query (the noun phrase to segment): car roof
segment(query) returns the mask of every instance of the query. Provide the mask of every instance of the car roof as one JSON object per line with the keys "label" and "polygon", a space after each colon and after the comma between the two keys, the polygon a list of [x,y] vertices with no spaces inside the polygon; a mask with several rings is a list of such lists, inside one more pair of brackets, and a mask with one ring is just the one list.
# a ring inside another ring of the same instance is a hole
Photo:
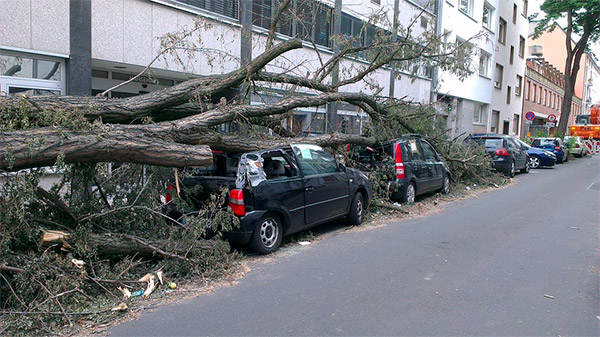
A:
{"label": "car roof", "polygon": [[501,134],[493,133],[476,133],[469,136],[471,138],[488,138],[497,139],[506,138],[510,136]]}

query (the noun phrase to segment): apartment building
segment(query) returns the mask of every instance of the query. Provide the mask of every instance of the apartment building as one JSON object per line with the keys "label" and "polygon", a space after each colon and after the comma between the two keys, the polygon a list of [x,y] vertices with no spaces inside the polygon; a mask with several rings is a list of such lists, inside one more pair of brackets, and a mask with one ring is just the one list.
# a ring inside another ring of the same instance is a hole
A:
{"label": "apartment building", "polygon": [[[540,57],[529,57],[527,63],[523,100],[522,125],[522,134],[534,136],[539,135],[550,135],[556,127],[551,127],[548,121],[548,116],[553,115],[559,118],[561,110],[561,105],[564,98],[564,74],[546,60]],[[534,112],[534,121],[525,120],[525,115],[529,112]]]}
{"label": "apartment building", "polygon": [[440,11],[442,33],[446,34],[448,41],[462,42],[468,40],[478,32],[482,32],[483,36],[472,41],[477,47],[477,72],[472,76],[462,80],[447,73],[441,73],[436,90],[438,99],[448,103],[453,107],[447,117],[447,125],[453,134],[491,132],[507,134],[519,134],[522,105],[521,98],[525,67],[526,38],[528,26],[527,14],[528,0],[453,0],[444,1]]}
{"label": "apartment building", "polygon": [[[128,97],[158,90],[197,76],[230,72],[264,50],[271,19],[280,2],[274,0],[0,0],[0,90],[2,94],[18,94],[95,95],[129,79],[151,64],[149,73],[110,92],[109,97]],[[436,3],[425,0],[293,0],[291,5],[296,15],[284,17],[277,26],[276,40],[282,41],[296,36],[305,40],[304,49],[291,51],[271,64],[266,70],[281,72],[282,68],[302,76],[310,74],[333,55],[332,35],[361,36],[363,44],[369,43],[377,26],[364,28],[372,15],[381,15],[391,23],[395,14],[407,26],[419,13],[424,13],[414,26],[414,35],[435,29]],[[431,70],[416,63],[410,66],[405,73],[394,74],[388,69],[377,70],[366,80],[344,87],[343,91],[376,93],[370,83],[378,83],[384,96],[403,97],[413,102],[430,103]],[[316,134],[326,131],[329,115],[349,132],[360,133],[367,115],[352,106],[343,104],[297,110],[290,125],[297,133]],[[157,57],[166,46],[165,39],[185,30],[191,31],[199,27],[180,44],[193,47],[192,52],[172,51]],[[261,88],[251,98],[252,105],[277,101],[281,96],[281,88]],[[365,64],[363,59],[344,59],[339,75]],[[334,20],[338,8],[341,14],[341,23]],[[416,78],[407,75],[417,66]],[[234,89],[227,98],[237,95]]]}
{"label": "apartment building", "polygon": [[600,103],[600,67],[598,66],[597,59],[595,55],[591,53],[586,53],[584,72],[583,84],[582,105],[582,109],[581,114],[589,114],[591,106]]}

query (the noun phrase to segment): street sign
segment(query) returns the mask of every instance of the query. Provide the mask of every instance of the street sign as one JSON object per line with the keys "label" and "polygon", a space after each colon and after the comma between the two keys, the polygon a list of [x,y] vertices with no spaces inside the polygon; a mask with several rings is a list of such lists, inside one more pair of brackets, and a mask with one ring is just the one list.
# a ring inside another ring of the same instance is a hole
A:
{"label": "street sign", "polygon": [[556,122],[557,117],[555,116],[557,115],[551,114],[547,117],[548,122],[552,122],[550,123]]}
{"label": "street sign", "polygon": [[530,120],[526,120],[525,123],[527,125],[531,125],[532,123],[532,121]]}
{"label": "street sign", "polygon": [[550,127],[554,127],[556,123],[550,122],[546,122],[546,126]]}
{"label": "street sign", "polygon": [[526,113],[525,118],[530,121],[533,121],[535,118],[535,113],[532,111],[530,111]]}

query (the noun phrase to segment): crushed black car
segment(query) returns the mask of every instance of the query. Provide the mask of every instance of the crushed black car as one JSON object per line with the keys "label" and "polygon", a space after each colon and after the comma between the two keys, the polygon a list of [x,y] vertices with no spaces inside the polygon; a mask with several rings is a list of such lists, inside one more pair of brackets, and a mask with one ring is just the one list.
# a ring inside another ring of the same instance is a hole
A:
{"label": "crushed black car", "polygon": [[[357,225],[361,223],[372,197],[371,185],[367,177],[359,170],[348,168],[336,161],[332,155],[317,145],[303,144],[294,144],[289,146],[261,151],[234,154],[215,152],[212,167],[193,168],[192,175],[182,180],[183,189],[201,186],[198,192],[188,196],[196,208],[213,193],[224,187],[229,189],[229,206],[240,219],[241,229],[222,234],[229,242],[240,244],[247,244],[251,249],[263,255],[277,250],[281,243],[282,237],[340,218],[346,218],[350,225]],[[194,210],[180,211],[172,205],[167,204],[167,214],[174,219],[183,219],[186,215],[193,214]]]}

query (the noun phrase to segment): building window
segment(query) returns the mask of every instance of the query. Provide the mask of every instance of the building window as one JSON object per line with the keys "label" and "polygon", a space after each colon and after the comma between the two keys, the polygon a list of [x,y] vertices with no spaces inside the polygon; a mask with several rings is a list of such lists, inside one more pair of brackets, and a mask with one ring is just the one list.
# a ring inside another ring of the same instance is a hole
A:
{"label": "building window", "polygon": [[506,31],[507,25],[506,21],[502,18],[500,16],[499,20],[498,31],[498,42],[502,43],[500,44],[505,44],[506,40]]}
{"label": "building window", "polygon": [[522,15],[525,17],[527,17],[528,5],[528,0],[522,0]]}
{"label": "building window", "polygon": [[253,25],[255,25],[269,30],[271,23],[271,6],[272,0],[252,0],[252,15]]}
{"label": "building window", "polygon": [[492,6],[486,2],[484,3],[482,21],[482,26],[486,28],[491,30],[492,29],[493,11],[494,10]]}
{"label": "building window", "polygon": [[484,124],[485,118],[486,117],[485,113],[485,109],[486,109],[484,104],[480,104],[476,103],[475,102],[474,107],[473,124]]}
{"label": "building window", "polygon": [[515,88],[515,94],[516,96],[520,96],[521,94],[522,76],[518,75],[516,75],[517,82]]}
{"label": "building window", "polygon": [[541,86],[539,88],[539,92],[537,94],[537,103],[540,104],[541,104],[542,100],[542,96],[543,94],[542,90],[543,90]]}
{"label": "building window", "polygon": [[541,104],[545,106],[546,106],[546,101],[547,91],[545,88],[542,93],[541,91]]}
{"label": "building window", "polygon": [[479,69],[479,75],[481,76],[488,77],[489,79],[489,74],[490,54],[482,50],[480,50]]}
{"label": "building window", "polygon": [[516,24],[517,14],[517,4],[513,4],[513,12],[512,21],[515,25]]}
{"label": "building window", "polygon": [[472,16],[473,14],[473,0],[459,0],[459,10],[464,13],[468,15],[468,16]]}
{"label": "building window", "polygon": [[520,116],[519,114],[514,114],[513,119],[513,133],[517,135],[519,134]]}
{"label": "building window", "polygon": [[214,13],[226,16],[231,18],[238,19],[238,0],[177,0],[177,1],[197,8],[201,8]]}
{"label": "building window", "polygon": [[494,76],[494,87],[497,88],[501,89],[502,88],[503,74],[503,66],[499,64],[496,64],[496,70]]}
{"label": "building window", "polygon": [[520,36],[519,47],[519,56],[520,58],[524,58],[525,50],[525,38],[522,36]]}
{"label": "building window", "polygon": [[44,56],[20,55],[16,54],[12,55],[10,52],[6,54],[0,54],[0,78],[4,77],[0,82],[0,95],[21,93],[27,95],[64,94],[64,61],[60,59],[55,59]]}
{"label": "building window", "polygon": [[512,66],[514,59],[514,50],[515,50],[514,46],[511,45],[510,49],[509,62]]}
{"label": "building window", "polygon": [[[282,34],[292,37],[298,37],[308,41],[312,41],[316,44],[322,46],[331,47],[330,35],[331,31],[333,14],[332,9],[315,1],[305,0],[299,0],[291,5],[283,12],[277,27],[277,31]],[[277,1],[274,7],[278,7],[280,2]],[[342,27],[344,24],[344,16],[342,19]]]}
{"label": "building window", "polygon": [[507,92],[506,103],[508,106],[511,102],[511,87],[509,86],[507,86]]}
{"label": "building window", "polygon": [[525,86],[524,98],[527,100],[529,100],[529,94],[530,90],[531,82],[528,80]]}
{"label": "building window", "polygon": [[533,84],[533,90],[531,92],[531,101],[535,103],[536,102],[537,90],[537,85],[535,84]]}

